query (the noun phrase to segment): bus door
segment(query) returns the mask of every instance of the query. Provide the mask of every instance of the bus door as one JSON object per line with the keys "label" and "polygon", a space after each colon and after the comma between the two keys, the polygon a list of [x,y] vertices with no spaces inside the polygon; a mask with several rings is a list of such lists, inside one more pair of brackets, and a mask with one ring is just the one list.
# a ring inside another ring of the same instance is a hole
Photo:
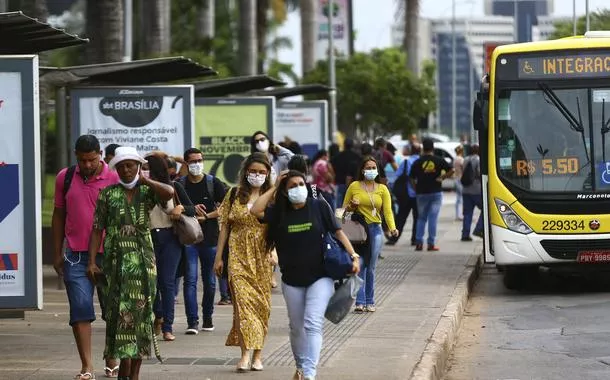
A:
{"label": "bus door", "polygon": [[480,153],[481,173],[482,177],[483,211],[484,237],[483,241],[484,245],[484,263],[495,263],[495,258],[493,252],[491,229],[489,214],[489,190],[488,186],[489,180],[488,172],[489,142],[488,124],[489,116],[489,92],[485,85],[485,77],[482,82],[481,89],[477,94],[473,107],[473,126],[479,135]]}

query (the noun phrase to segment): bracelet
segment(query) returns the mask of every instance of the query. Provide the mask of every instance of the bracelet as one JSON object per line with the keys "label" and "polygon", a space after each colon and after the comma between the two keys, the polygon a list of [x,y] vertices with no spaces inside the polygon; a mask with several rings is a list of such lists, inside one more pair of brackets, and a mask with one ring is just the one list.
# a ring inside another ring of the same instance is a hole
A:
{"label": "bracelet", "polygon": [[356,253],[352,253],[354,254],[350,254],[350,256],[352,259],[353,260],[358,259],[356,258],[361,258],[359,257],[361,256]]}

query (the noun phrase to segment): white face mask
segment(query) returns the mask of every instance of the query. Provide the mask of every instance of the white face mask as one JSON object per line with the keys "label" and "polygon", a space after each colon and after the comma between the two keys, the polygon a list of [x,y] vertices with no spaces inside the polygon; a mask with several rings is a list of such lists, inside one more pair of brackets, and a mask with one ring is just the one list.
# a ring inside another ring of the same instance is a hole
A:
{"label": "white face mask", "polygon": [[247,179],[249,184],[254,187],[258,188],[262,187],[266,180],[267,175],[257,174],[248,174]]}
{"label": "white face mask", "polygon": [[378,171],[375,169],[371,169],[367,170],[364,170],[364,176],[366,180],[374,180],[378,175]]}
{"label": "white face mask", "polygon": [[301,185],[303,186],[299,186],[289,189],[287,193],[288,193],[288,197],[289,201],[293,204],[300,204],[305,203],[306,200],[308,195],[308,191],[306,185]]}
{"label": "white face mask", "polygon": [[193,163],[188,165],[189,171],[190,174],[194,176],[199,176],[203,174],[203,171],[204,167],[203,163]]}
{"label": "white face mask", "polygon": [[128,183],[123,182],[119,177],[119,182],[121,185],[127,189],[133,189],[137,184],[139,180],[139,174],[136,174],[135,178],[130,182]]}
{"label": "white face mask", "polygon": [[262,140],[258,141],[256,145],[257,149],[261,152],[268,152],[270,143],[268,139],[264,139],[266,140]]}

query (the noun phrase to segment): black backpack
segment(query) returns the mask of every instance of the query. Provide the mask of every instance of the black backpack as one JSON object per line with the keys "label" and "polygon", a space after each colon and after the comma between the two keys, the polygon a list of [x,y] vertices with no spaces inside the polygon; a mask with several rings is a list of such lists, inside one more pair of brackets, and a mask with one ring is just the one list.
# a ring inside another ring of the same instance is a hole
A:
{"label": "black backpack", "polygon": [[70,188],[76,169],[76,165],[73,165],[68,168],[65,175],[64,180],[63,187],[63,191],[64,203],[66,199],[66,196]]}
{"label": "black backpack", "polygon": [[475,173],[474,167],[472,163],[472,159],[467,159],[464,168],[460,181],[463,186],[468,186],[472,185],[475,179],[476,174]]}
{"label": "black backpack", "polygon": [[394,195],[399,202],[405,202],[408,198],[408,190],[407,188],[409,179],[407,171],[407,162],[408,158],[406,156],[401,165],[405,167],[400,176],[397,177],[392,188],[392,191]]}

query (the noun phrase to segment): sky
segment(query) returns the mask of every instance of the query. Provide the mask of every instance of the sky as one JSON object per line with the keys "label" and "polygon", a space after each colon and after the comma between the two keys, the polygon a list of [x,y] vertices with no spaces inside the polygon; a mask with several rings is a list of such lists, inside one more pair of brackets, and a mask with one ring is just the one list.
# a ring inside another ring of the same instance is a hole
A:
{"label": "sky", "polygon": [[[382,48],[391,46],[391,33],[396,5],[396,0],[353,0],[354,8],[354,27],[357,32],[355,47],[356,51],[368,51],[374,48]],[[292,38],[293,50],[284,50],[279,53],[279,61],[293,64],[295,73],[300,75],[301,71],[300,32],[300,18],[298,12],[294,12],[289,15],[288,20],[279,31],[278,35]],[[442,18],[451,16],[452,0],[421,0],[421,16],[427,18]],[[456,0],[456,16],[482,16],[484,12],[483,0]],[[572,16],[573,0],[554,0],[554,16]],[[603,4],[607,3],[606,7],[610,7],[608,0],[589,0],[589,7],[591,11],[603,8]],[[585,0],[575,0],[577,15],[585,15]]]}

